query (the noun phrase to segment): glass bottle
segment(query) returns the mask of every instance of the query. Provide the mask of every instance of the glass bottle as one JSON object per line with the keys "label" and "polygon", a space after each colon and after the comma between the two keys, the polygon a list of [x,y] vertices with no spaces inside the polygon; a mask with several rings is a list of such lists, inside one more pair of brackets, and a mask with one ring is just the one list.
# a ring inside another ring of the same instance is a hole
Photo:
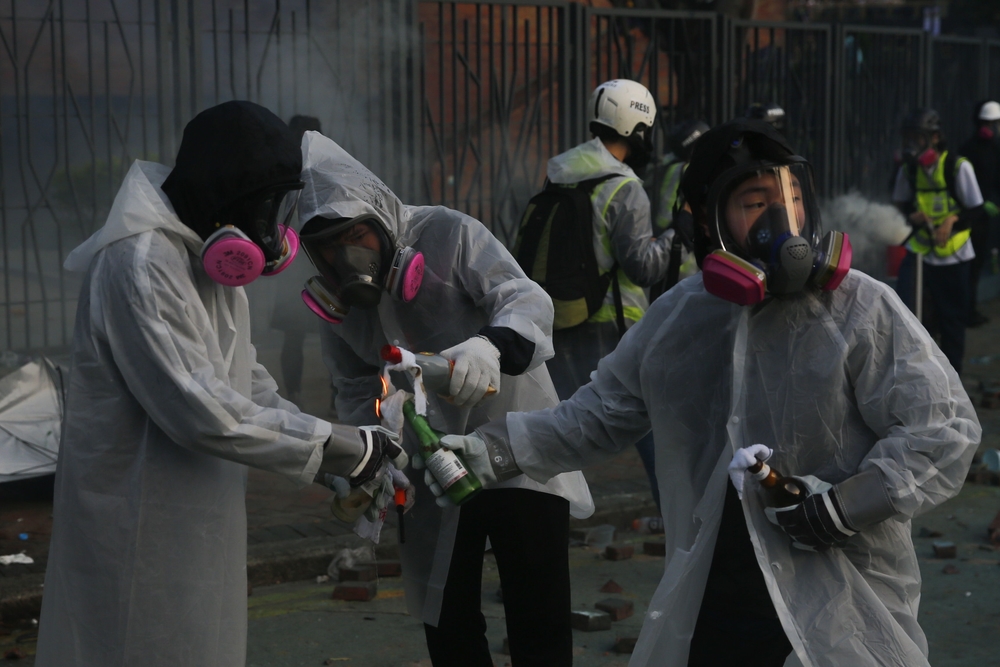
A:
{"label": "glass bottle", "polygon": [[407,400],[403,406],[404,417],[416,433],[420,442],[420,454],[431,473],[447,495],[456,505],[460,505],[479,493],[483,488],[479,479],[466,465],[459,455],[440,446],[440,434],[431,427],[425,417],[417,414],[412,400]]}
{"label": "glass bottle", "polygon": [[799,481],[793,478],[785,477],[779,472],[762,461],[759,461],[746,470],[758,481],[764,493],[765,505],[776,508],[792,506],[803,502],[808,494]]}
{"label": "glass bottle", "polygon": [[[371,504],[382,483],[381,475],[358,487],[352,488],[350,493],[347,497],[335,496],[331,504],[331,512],[338,519],[346,523],[352,524],[359,519]],[[337,491],[332,481],[333,475],[327,474],[324,480],[329,489]]]}

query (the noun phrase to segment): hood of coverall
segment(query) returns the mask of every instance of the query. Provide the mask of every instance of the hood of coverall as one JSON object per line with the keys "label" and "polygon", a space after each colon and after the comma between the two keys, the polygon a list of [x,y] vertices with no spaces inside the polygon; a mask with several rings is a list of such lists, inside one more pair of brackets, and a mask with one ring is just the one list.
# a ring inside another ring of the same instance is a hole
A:
{"label": "hood of coverall", "polygon": [[317,132],[304,133],[302,145],[303,170],[301,175],[305,185],[299,200],[299,218],[304,224],[318,215],[329,219],[354,218],[364,215],[374,216],[394,244],[408,245],[412,242],[409,209],[378,177],[331,139]]}
{"label": "hood of coverall", "polygon": [[550,182],[558,184],[567,184],[608,175],[637,178],[633,170],[613,156],[598,138],[594,138],[550,159],[547,166],[547,176]]}
{"label": "hood of coverall", "polygon": [[102,248],[124,238],[156,229],[161,229],[181,237],[188,248],[194,253],[200,252],[203,241],[193,230],[181,221],[161,187],[171,171],[169,167],[156,163],[136,160],[132,165],[117,194],[106,222],[100,229],[70,253],[64,264],[65,269],[71,271],[86,271],[93,258]]}

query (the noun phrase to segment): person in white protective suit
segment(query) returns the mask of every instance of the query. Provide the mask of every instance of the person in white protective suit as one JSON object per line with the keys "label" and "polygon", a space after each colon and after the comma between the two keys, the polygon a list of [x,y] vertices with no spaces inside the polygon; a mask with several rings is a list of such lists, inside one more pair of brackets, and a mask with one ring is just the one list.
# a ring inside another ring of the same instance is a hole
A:
{"label": "person in white protective suit", "polygon": [[[445,437],[445,446],[463,452],[471,468],[488,481],[522,473],[538,480],[606,460],[652,427],[666,533],[665,574],[648,607],[631,665],[782,665],[792,650],[804,666],[928,666],[928,645],[917,620],[921,577],[911,538],[911,518],[955,495],[961,487],[982,432],[963,385],[943,354],[890,288],[849,268],[849,241],[836,231],[821,238],[809,167],[772,128],[760,121],[740,119],[711,130],[699,142],[681,185],[700,229],[696,251],[703,272],[684,280],[659,299],[600,365],[591,383],[554,409],[517,414],[481,427],[473,435]],[[747,475],[741,500],[726,474],[734,454],[774,449],[772,464],[785,475],[801,476],[812,495],[786,511],[764,510],[759,484]]]}
{"label": "person in white protective suit", "polygon": [[[321,274],[311,280],[304,296],[311,308],[331,323],[322,332],[323,354],[337,385],[337,413],[346,424],[376,424],[375,399],[382,395],[380,348],[389,343],[417,352],[435,352],[455,362],[450,387],[453,403],[431,393],[427,398],[429,423],[441,432],[461,433],[511,412],[555,405],[557,397],[543,361],[551,357],[552,303],[541,287],[526,278],[511,255],[478,220],[442,206],[405,206],[379,179],[332,140],[312,131],[303,139],[303,192],[299,205],[304,249]],[[499,567],[512,661],[520,665],[572,665],[568,555],[568,516],[587,517],[594,506],[582,473],[573,472],[537,482],[522,474],[464,503],[462,507],[439,507],[431,493],[419,493],[407,520],[407,538],[400,551],[409,613],[424,622],[429,653],[435,667],[492,665],[480,603],[483,556],[488,538]],[[403,444],[415,464],[420,459],[414,434],[408,430]],[[486,397],[490,385],[498,392]]]}
{"label": "person in white protective suit", "polygon": [[381,429],[337,426],[303,413],[276,393],[276,384],[256,359],[250,340],[248,304],[242,283],[286,268],[297,248],[297,239],[287,226],[301,188],[301,152],[286,124],[262,107],[248,102],[231,102],[203,111],[186,126],[174,168],[137,160],[127,173],[105,225],[67,257],[66,269],[86,272],[79,299],[62,441],[57,464],[53,532],[43,597],[36,665],[43,667],[203,666],[242,667],[246,658],[247,596],[245,495],[247,466],[274,471],[306,485],[320,472],[341,475],[357,486],[384,472],[388,457],[404,467],[406,455]]}

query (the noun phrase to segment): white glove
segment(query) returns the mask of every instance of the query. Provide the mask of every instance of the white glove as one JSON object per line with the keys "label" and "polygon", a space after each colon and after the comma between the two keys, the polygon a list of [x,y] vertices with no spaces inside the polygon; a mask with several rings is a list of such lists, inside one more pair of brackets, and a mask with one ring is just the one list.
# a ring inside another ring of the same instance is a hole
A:
{"label": "white glove", "polygon": [[[442,437],[440,443],[443,448],[453,451],[461,457],[468,469],[476,475],[484,487],[497,481],[487,450],[485,442],[474,433],[466,436],[448,435]],[[435,496],[435,502],[443,508],[454,504],[446,494],[429,469],[426,469],[424,477],[425,482]]]}
{"label": "white glove", "polygon": [[738,497],[742,500],[745,476],[746,470],[758,462],[768,460],[772,455],[772,450],[764,445],[760,444],[755,444],[748,447],[742,448],[737,451],[728,467],[729,474],[733,485],[738,493]]}
{"label": "white glove", "polygon": [[441,352],[441,356],[454,362],[450,383],[449,392],[458,407],[472,407],[484,397],[488,388],[492,385],[498,392],[500,385],[500,352],[489,340],[482,336],[475,336],[459,344]]}

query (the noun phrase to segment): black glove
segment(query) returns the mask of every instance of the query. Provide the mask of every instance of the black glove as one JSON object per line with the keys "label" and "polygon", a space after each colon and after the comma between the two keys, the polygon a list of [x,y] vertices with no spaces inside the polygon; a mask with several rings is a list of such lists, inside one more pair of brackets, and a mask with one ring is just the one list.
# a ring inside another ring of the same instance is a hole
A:
{"label": "black glove", "polygon": [[386,465],[386,459],[391,460],[398,470],[405,468],[408,463],[408,456],[398,443],[396,434],[380,426],[364,426],[358,428],[358,434],[365,449],[360,462],[348,478],[351,486],[356,487],[363,485],[381,474]]}
{"label": "black glove", "polygon": [[823,551],[833,546],[840,546],[858,531],[849,525],[837,488],[832,486],[813,477],[794,477],[810,493],[802,503],[793,506],[780,508],[766,508],[765,513],[770,521],[791,537],[794,547],[810,551]]}

